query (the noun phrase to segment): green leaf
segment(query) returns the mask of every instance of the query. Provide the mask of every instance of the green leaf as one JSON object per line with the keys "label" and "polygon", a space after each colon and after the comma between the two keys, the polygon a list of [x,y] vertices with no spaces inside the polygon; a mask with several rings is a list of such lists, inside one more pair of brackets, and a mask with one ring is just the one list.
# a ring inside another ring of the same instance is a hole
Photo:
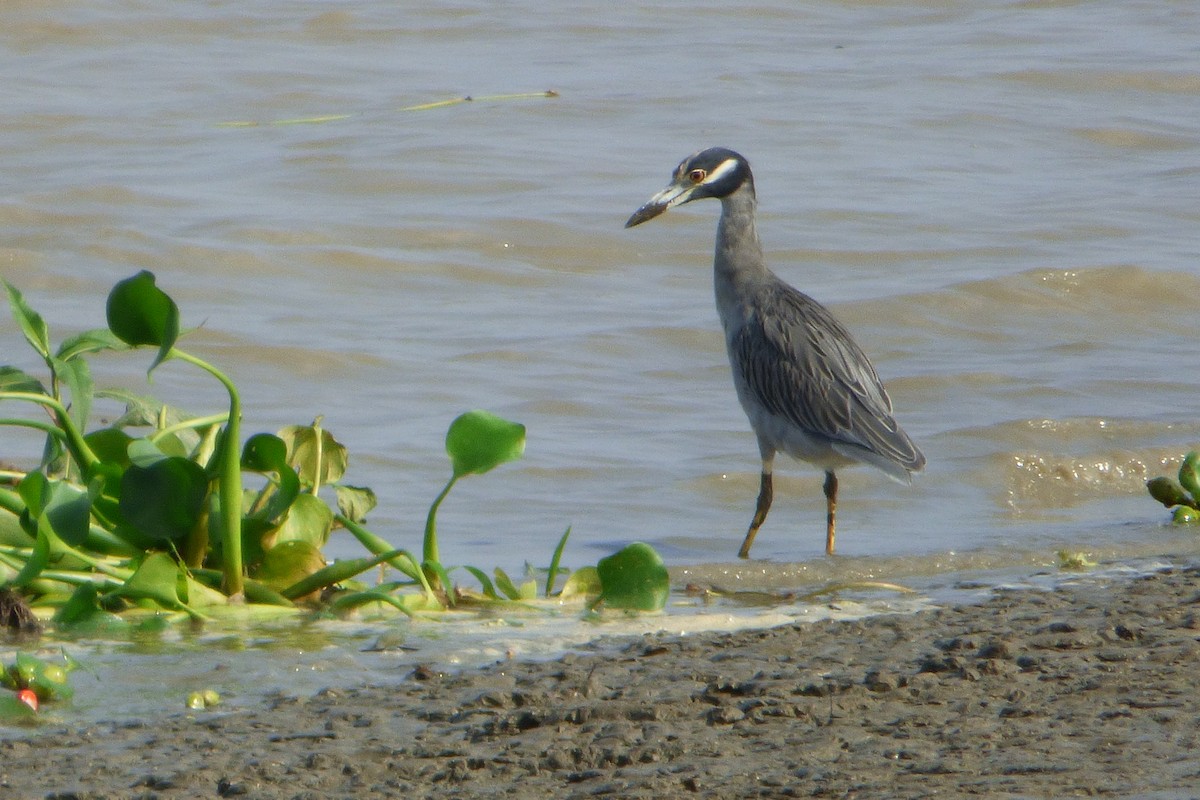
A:
{"label": "green leaf", "polygon": [[178,564],[167,554],[159,552],[149,554],[128,580],[108,595],[135,600],[148,599],[165,608],[174,610],[186,608],[186,575]]}
{"label": "green leaf", "polygon": [[107,320],[110,329],[117,338],[131,346],[155,346],[159,348],[158,354],[148,371],[152,370],[167,358],[179,334],[179,312],[175,302],[165,293],[155,285],[155,276],[148,271],[143,271],[116,284],[110,293],[107,303]]}
{"label": "green leaf", "polygon": [[92,329],[65,338],[60,345],[55,356],[64,361],[70,361],[84,355],[112,350],[124,350],[128,347],[123,343],[108,329]]}
{"label": "green leaf", "polygon": [[287,460],[296,470],[302,485],[311,487],[336,482],[344,475],[348,462],[348,450],[328,432],[315,424],[311,426],[287,426],[279,432],[279,436],[287,445]]}
{"label": "green leaf", "polygon": [[369,488],[335,484],[334,488],[336,495],[339,513],[355,522],[364,522],[367,516],[377,505],[377,499],[375,493]]}
{"label": "green leaf", "polygon": [[116,428],[109,427],[95,430],[85,435],[84,440],[100,460],[101,462],[114,465],[123,470],[130,465],[129,446],[134,440],[125,432]]}
{"label": "green leaf", "polygon": [[[378,555],[394,551],[394,546],[389,542],[363,527],[352,519],[343,517],[339,522],[371,553]],[[403,556],[388,558],[387,564],[413,580],[420,580],[423,576],[417,562],[405,551]]]}
{"label": "green leaf", "polygon": [[617,553],[600,560],[596,566],[602,589],[600,599],[607,607],[648,611],[660,610],[664,607],[669,593],[669,574],[661,558],[651,546],[644,543],[636,542],[627,546]]}
{"label": "green leaf", "polygon": [[1146,482],[1147,490],[1153,498],[1168,508],[1180,505],[1192,505],[1192,499],[1185,493],[1183,489],[1174,479],[1164,476],[1154,478]]}
{"label": "green leaf", "polygon": [[1190,494],[1194,501],[1200,501],[1200,451],[1191,451],[1185,456],[1178,475],[1180,486]]}
{"label": "green leaf", "polygon": [[[277,591],[282,591],[324,568],[326,564],[319,549],[308,542],[295,540],[284,542],[273,547],[264,554],[263,562],[255,574],[256,580]],[[288,599],[298,599],[299,594]]]}
{"label": "green leaf", "polygon": [[169,457],[169,456],[160,449],[155,442],[147,438],[132,439],[127,447],[127,455],[132,465],[144,468],[148,468]]}
{"label": "green leaf", "polygon": [[1200,522],[1200,511],[1190,506],[1180,505],[1175,508],[1172,517],[1174,523],[1179,524],[1195,524]]}
{"label": "green leaf", "polygon": [[94,583],[89,582],[79,585],[71,596],[56,613],[53,618],[55,626],[60,627],[86,625],[99,628],[112,627],[123,627],[127,625],[119,616],[101,608],[97,589]]}
{"label": "green leaf", "polygon": [[598,572],[596,567],[586,566],[572,572],[566,581],[559,595],[560,599],[565,600],[577,597],[598,597],[602,589]]}
{"label": "green leaf", "polygon": [[32,724],[37,722],[38,712],[19,699],[15,693],[3,690],[0,694],[0,723],[7,725],[24,724]]}
{"label": "green leaf", "polygon": [[[301,488],[296,471],[288,464],[286,444],[278,437],[270,434],[255,434],[244,444],[241,460],[242,469],[251,471],[276,474],[278,483],[265,504],[252,517],[272,528],[280,523],[298,498]],[[329,513],[329,519],[324,523],[327,527],[323,535],[326,539],[332,526],[332,519]],[[324,541],[311,538],[312,543],[322,546]],[[301,535],[284,538],[306,538]],[[327,513],[329,509],[322,503],[324,509]],[[301,523],[299,517],[295,525]]]}
{"label": "green leaf", "polygon": [[262,433],[250,437],[244,445],[241,457],[241,465],[243,469],[259,472],[277,472],[287,465],[287,447],[283,440],[276,436],[270,434]]}
{"label": "green leaf", "polygon": [[17,653],[15,661],[15,667],[21,684],[33,690],[40,701],[55,700],[69,700],[73,695],[73,689],[70,685],[68,675],[70,666],[45,660],[28,653]]}
{"label": "green leaf", "polygon": [[333,526],[333,512],[321,499],[313,495],[305,493],[295,497],[286,517],[278,530],[275,541],[279,543],[287,541],[303,541],[316,548],[324,546],[327,542]]}
{"label": "green leaf", "polygon": [[55,487],[52,500],[39,520],[39,529],[45,521],[50,524],[53,531],[62,541],[71,546],[77,546],[83,544],[89,533],[91,509],[91,502],[87,492],[72,484],[60,481]]}
{"label": "green leaf", "polygon": [[20,572],[13,578],[10,585],[19,588],[25,586],[38,577],[49,564],[50,549],[50,533],[40,526],[37,536],[29,558],[22,567]]}
{"label": "green leaf", "polygon": [[49,395],[40,381],[21,370],[10,366],[2,366],[0,370],[0,392],[16,392]]}
{"label": "green leaf", "polygon": [[483,594],[490,599],[498,600],[500,599],[490,578],[481,570],[472,566],[463,567],[480,582]]}
{"label": "green leaf", "polygon": [[452,461],[454,476],[459,477],[470,474],[483,474],[503,463],[518,459],[523,455],[525,447],[525,426],[508,421],[486,411],[477,410],[463,414],[453,421],[446,436],[446,450]]}
{"label": "green leaf", "polygon": [[44,358],[49,360],[51,351],[49,341],[48,328],[42,317],[28,305],[19,291],[5,280],[4,282],[8,295],[13,317],[21,328],[27,341]]}
{"label": "green leaf", "polygon": [[18,493],[25,504],[31,519],[35,520],[39,537],[44,529],[58,536],[64,542],[73,546],[81,544],[88,536],[90,524],[91,501],[88,493],[74,485],[63,481],[51,481],[38,471],[27,474],[18,487]]}
{"label": "green leaf", "polygon": [[55,375],[61,383],[66,385],[70,395],[69,414],[76,427],[81,430],[85,429],[91,409],[94,386],[87,361],[82,359],[67,361],[53,357],[48,360]]}
{"label": "green leaf", "polygon": [[121,479],[119,508],[126,521],[143,534],[155,540],[179,540],[189,534],[201,519],[209,488],[208,476],[200,466],[185,458],[175,457],[164,457],[148,466],[139,466],[137,461],[127,469]]}
{"label": "green leaf", "polygon": [[520,592],[505,571],[499,567],[494,568],[495,583],[496,587],[510,599],[515,600],[520,599]]}
{"label": "green leaf", "polygon": [[317,590],[349,580],[359,574],[384,562],[401,557],[408,557],[411,561],[411,556],[404,549],[395,549],[370,558],[359,558],[340,560],[331,564],[284,589],[281,594],[290,600],[305,596]]}
{"label": "green leaf", "polygon": [[552,593],[553,587],[557,577],[562,556],[564,550],[571,532],[571,527],[568,527],[559,541],[554,552],[548,569],[547,578],[545,589],[545,597],[549,598]]}
{"label": "green leaf", "polygon": [[330,608],[333,613],[346,613],[364,605],[379,603],[390,605],[411,618],[418,612],[441,610],[441,605],[431,600],[425,595],[415,595],[411,594],[397,595],[378,590],[366,590],[342,595],[335,599]]}
{"label": "green leaf", "polygon": [[248,601],[256,604],[280,606],[287,608],[294,607],[293,603],[281,594],[256,580],[246,579],[244,587],[245,596]]}
{"label": "green leaf", "polygon": [[536,599],[537,593],[537,586],[535,581],[531,580],[525,581],[519,587],[514,583],[504,570],[496,566],[494,573],[496,587],[510,599],[519,601]]}
{"label": "green leaf", "polygon": [[51,482],[46,476],[39,472],[30,472],[22,479],[17,488],[18,494],[32,518],[39,516],[49,502],[51,494]]}

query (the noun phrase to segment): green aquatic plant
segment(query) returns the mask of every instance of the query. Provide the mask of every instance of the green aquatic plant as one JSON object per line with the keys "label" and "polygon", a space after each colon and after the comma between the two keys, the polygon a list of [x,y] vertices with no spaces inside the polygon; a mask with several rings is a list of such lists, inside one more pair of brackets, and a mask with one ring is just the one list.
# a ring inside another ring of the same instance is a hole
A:
{"label": "green aquatic plant", "polygon": [[[445,438],[452,476],[428,509],[420,559],[367,529],[364,521],[377,502],[371,489],[342,483],[350,455],[318,419],[240,440],[241,396],[229,376],[180,347],[180,310],[145,270],[115,285],[106,303],[107,328],[85,331],[51,347],[48,327],[13,285],[4,282],[15,321],[47,367],[48,383],[13,367],[0,367],[0,402],[22,402],[44,408],[47,418],[0,418],[0,426],[30,427],[47,435],[36,470],[0,469],[0,588],[15,590],[53,609],[55,625],[121,625],[120,610],[143,607],[206,620],[233,601],[293,609],[300,603],[345,611],[375,602],[409,614],[447,609],[462,599],[475,603],[531,602],[538,594],[532,577],[518,583],[497,567],[491,579],[477,567],[462,568],[481,582],[482,595],[453,586],[438,547],[437,512],[457,481],[522,457],[525,447],[525,427],[482,410],[466,412],[452,422]],[[198,367],[218,380],[228,393],[228,411],[196,417],[128,391],[95,389],[86,355],[148,347],[156,351],[146,374],[173,360]],[[568,579],[556,598],[587,598],[613,608],[662,608],[667,589],[665,566],[648,545],[638,545],[609,566],[585,569]],[[339,526],[355,536],[370,555],[326,563],[322,549]],[[125,402],[126,413],[103,427],[88,431],[90,409],[96,396]],[[395,568],[403,578],[366,588],[356,578],[380,564]],[[545,577],[545,597],[551,597],[570,528],[558,542]],[[337,510],[319,496],[331,487]]]}
{"label": "green aquatic plant", "polygon": [[0,691],[0,723],[26,722],[34,719],[41,705],[50,702],[70,701],[74,694],[74,689],[69,680],[69,673],[80,665],[64,653],[60,662],[44,659],[25,652],[18,652],[11,664],[0,666],[0,686],[10,691]]}
{"label": "green aquatic plant", "polygon": [[1172,519],[1177,524],[1193,524],[1200,523],[1200,451],[1191,451],[1185,456],[1179,470],[1177,480],[1164,476],[1153,478],[1146,482],[1148,492],[1156,500],[1172,511]]}

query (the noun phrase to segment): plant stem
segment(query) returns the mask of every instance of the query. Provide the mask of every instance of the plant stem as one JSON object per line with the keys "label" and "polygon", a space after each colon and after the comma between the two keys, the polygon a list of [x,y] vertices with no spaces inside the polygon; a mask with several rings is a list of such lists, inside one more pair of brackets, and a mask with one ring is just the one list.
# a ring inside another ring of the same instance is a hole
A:
{"label": "plant stem", "polygon": [[323,444],[323,432],[320,426],[322,417],[318,417],[313,423],[312,427],[315,433],[315,450],[316,456],[311,494],[317,496],[321,484],[322,472]]}
{"label": "plant stem", "polygon": [[182,430],[205,428],[209,426],[226,422],[230,416],[226,413],[212,415],[184,420],[169,426],[161,428],[150,434],[148,438],[153,442],[157,442],[162,438]]}
{"label": "plant stem", "polygon": [[64,431],[52,423],[26,419],[15,418],[0,419],[0,426],[11,426],[32,428],[43,432],[66,442],[68,437]]}
{"label": "plant stem", "polygon": [[444,488],[434,501],[430,508],[424,532],[423,549],[423,561],[440,563],[436,526],[436,514],[439,507],[457,480],[457,476],[452,476]]}
{"label": "plant stem", "polygon": [[45,394],[29,392],[0,392],[0,400],[22,400],[43,405],[52,411],[56,426],[61,430],[61,437],[79,465],[86,475],[100,460],[85,441],[82,434],[70,419],[66,409],[60,402]]}
{"label": "plant stem", "polygon": [[172,348],[171,356],[192,364],[210,373],[224,385],[230,397],[230,408],[222,439],[222,448],[219,452],[218,497],[220,512],[220,528],[223,540],[223,557],[224,591],[232,600],[241,601],[244,596],[244,576],[242,556],[241,505],[242,488],[239,451],[240,443],[240,398],[236,388],[230,379],[210,364],[177,348]]}

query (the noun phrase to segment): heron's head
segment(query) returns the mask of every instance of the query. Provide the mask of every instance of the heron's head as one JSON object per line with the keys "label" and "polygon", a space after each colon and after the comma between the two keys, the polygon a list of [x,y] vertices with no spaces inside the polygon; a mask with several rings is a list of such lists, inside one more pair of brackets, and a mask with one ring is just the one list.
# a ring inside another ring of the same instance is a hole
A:
{"label": "heron's head", "polygon": [[657,217],[668,209],[697,199],[726,197],[745,185],[754,186],[749,164],[743,156],[726,148],[717,147],[704,150],[688,157],[678,165],[668,186],[656,194],[633,214],[626,223],[627,228]]}

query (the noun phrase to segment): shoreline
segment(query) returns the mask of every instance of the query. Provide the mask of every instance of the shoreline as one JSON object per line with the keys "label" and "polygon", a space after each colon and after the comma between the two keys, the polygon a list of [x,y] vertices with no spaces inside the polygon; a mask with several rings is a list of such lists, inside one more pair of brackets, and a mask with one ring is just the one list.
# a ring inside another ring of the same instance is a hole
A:
{"label": "shoreline", "polygon": [[20,800],[225,797],[274,798],[711,797],[929,797],[1200,796],[1200,701],[1194,687],[1200,671],[1200,567],[1182,563],[1140,577],[1070,582],[1050,590],[998,590],[984,602],[848,621],[826,621],[728,633],[647,635],[546,661],[509,661],[453,672],[419,667],[397,684],[321,691],[309,697],[270,693],[231,710],[0,733],[0,794]]}

